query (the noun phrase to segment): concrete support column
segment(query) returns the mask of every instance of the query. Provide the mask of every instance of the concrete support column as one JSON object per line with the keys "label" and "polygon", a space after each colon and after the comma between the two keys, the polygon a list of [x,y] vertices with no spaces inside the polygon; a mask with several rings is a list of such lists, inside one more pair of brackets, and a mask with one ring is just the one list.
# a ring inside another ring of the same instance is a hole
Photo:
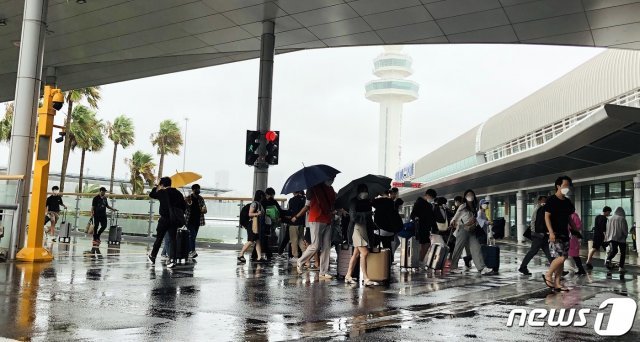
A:
{"label": "concrete support column", "polygon": [[254,181],[253,192],[266,189],[268,184],[268,165],[265,161],[266,151],[266,143],[265,133],[270,130],[273,74],[273,70],[275,47],[275,33],[274,35],[275,23],[272,21],[265,21],[263,24],[263,30],[261,38],[261,49],[260,60],[259,83],[258,105],[257,120],[257,129],[261,134],[261,144],[258,150],[259,157],[254,169]]}
{"label": "concrete support column", "polygon": [[11,139],[8,163],[8,174],[25,176],[19,201],[20,209],[16,218],[17,222],[15,229],[11,234],[17,234],[19,247],[24,243],[24,233],[27,222],[26,218],[29,204],[37,115],[38,101],[40,95],[45,34],[48,0],[25,0],[20,45],[15,97],[15,113],[13,118]]}
{"label": "concrete support column", "polygon": [[[640,173],[633,178],[634,189],[633,200],[633,207],[634,223],[636,227],[636,235],[637,239],[640,238],[640,180]],[[640,257],[640,248],[638,248],[638,254]],[[640,241],[636,243],[640,246]]]}
{"label": "concrete support column", "polygon": [[516,194],[516,214],[517,236],[517,242],[524,242],[525,240],[523,234],[527,228],[526,217],[526,191],[522,190],[518,190]]}

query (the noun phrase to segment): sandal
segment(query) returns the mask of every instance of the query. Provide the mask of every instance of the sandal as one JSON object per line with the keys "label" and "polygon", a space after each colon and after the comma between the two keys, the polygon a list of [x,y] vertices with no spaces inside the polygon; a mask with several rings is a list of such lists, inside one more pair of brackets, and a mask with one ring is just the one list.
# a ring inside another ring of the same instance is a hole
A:
{"label": "sandal", "polygon": [[367,286],[375,286],[380,285],[376,282],[372,281],[368,279],[365,279],[364,281],[364,285]]}
{"label": "sandal", "polygon": [[357,282],[350,276],[346,276],[345,279],[345,283],[350,284],[356,284]]}
{"label": "sandal", "polygon": [[554,291],[557,292],[567,292],[571,290],[568,288],[561,287],[559,288],[554,288]]}
{"label": "sandal", "polygon": [[246,260],[244,256],[240,256],[238,257],[237,258],[238,262],[242,263],[246,263]]}
{"label": "sandal", "polygon": [[543,273],[541,276],[543,280],[547,287],[552,288],[550,289],[554,289],[556,288],[552,285],[551,284],[550,286],[551,282],[549,279],[548,281],[546,277]]}

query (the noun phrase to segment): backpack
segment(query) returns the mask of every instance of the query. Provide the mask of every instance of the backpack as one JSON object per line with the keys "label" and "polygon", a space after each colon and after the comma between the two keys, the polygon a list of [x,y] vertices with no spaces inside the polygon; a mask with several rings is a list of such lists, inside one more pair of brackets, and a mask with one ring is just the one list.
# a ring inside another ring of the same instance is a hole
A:
{"label": "backpack", "polygon": [[271,222],[276,222],[278,221],[280,217],[280,213],[278,209],[275,205],[270,206],[266,207],[266,212],[265,210],[266,216],[267,216],[273,221]]}
{"label": "backpack", "polygon": [[547,233],[547,230],[545,218],[545,212],[544,207],[541,207],[537,210],[536,215],[535,228],[535,232],[543,234]]}
{"label": "backpack", "polygon": [[243,206],[241,209],[239,217],[240,223],[241,226],[246,228],[249,227],[250,221],[249,213],[252,202]]}

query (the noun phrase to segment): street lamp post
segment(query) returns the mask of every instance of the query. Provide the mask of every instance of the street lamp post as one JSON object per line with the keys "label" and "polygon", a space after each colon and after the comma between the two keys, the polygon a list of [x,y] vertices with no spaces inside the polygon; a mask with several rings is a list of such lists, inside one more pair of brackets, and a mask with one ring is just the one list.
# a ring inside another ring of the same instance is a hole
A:
{"label": "street lamp post", "polygon": [[187,117],[184,118],[185,122],[184,140],[183,151],[183,171],[186,171],[186,158],[187,140],[187,136],[188,122],[189,118]]}

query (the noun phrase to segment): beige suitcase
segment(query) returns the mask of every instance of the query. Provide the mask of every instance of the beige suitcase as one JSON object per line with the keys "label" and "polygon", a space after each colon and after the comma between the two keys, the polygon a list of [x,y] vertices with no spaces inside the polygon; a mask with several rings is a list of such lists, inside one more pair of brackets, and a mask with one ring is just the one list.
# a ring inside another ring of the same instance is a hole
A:
{"label": "beige suitcase", "polygon": [[388,282],[390,273],[390,249],[372,248],[367,256],[367,273],[369,280],[377,282]]}

